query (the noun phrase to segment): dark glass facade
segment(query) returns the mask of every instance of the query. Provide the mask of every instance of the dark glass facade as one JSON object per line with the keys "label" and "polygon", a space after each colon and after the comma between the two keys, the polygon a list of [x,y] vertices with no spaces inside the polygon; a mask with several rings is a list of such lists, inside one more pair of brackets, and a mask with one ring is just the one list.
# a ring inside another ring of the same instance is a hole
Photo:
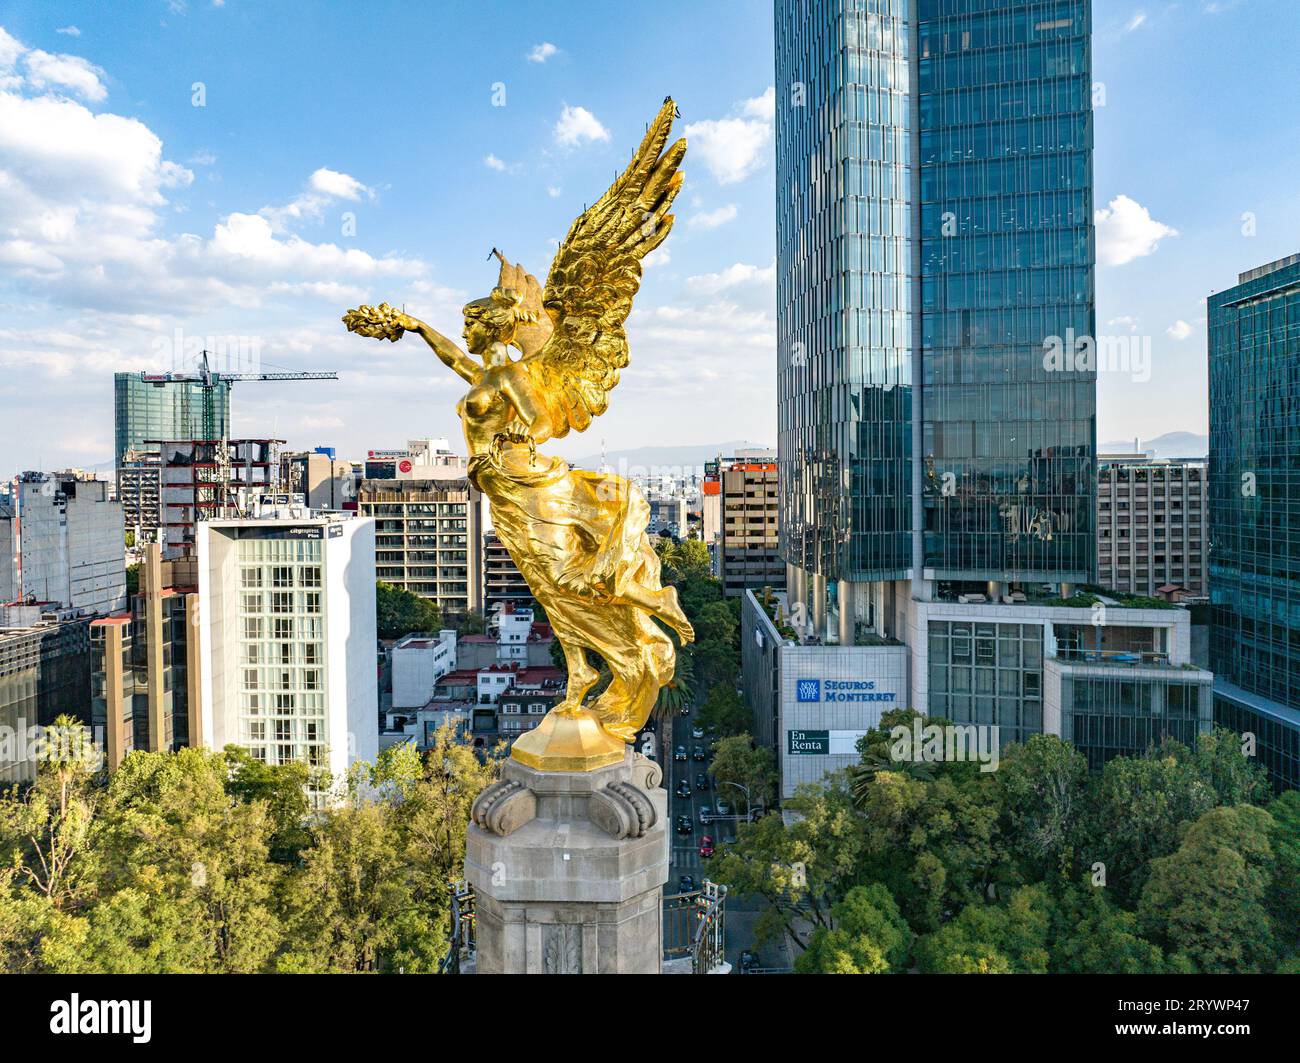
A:
{"label": "dark glass facade", "polygon": [[0,726],[6,729],[13,746],[6,745],[0,752],[0,784],[32,781],[35,777],[35,761],[30,757],[17,759],[26,748],[26,736],[33,727],[49,727],[60,715],[68,715],[88,725],[92,724],[91,703],[91,653],[89,620],[73,620],[39,627],[9,630],[0,635]]}
{"label": "dark glass facade", "polygon": [[[1208,298],[1210,441],[1209,505],[1211,625],[1210,666],[1221,680],[1235,688],[1235,705],[1216,695],[1216,719],[1235,728],[1248,718],[1291,731],[1285,739],[1292,771],[1300,723],[1300,255],[1244,274],[1236,286]],[[1255,712],[1251,703],[1271,702],[1270,712]],[[1253,729],[1264,745],[1262,726]]]}
{"label": "dark glass facade", "polygon": [[119,465],[128,450],[145,451],[158,448],[146,446],[147,441],[204,439],[209,440],[228,438],[230,429],[230,381],[218,381],[210,388],[195,382],[155,384],[142,379],[138,373],[116,373],[115,378],[115,433],[116,461]]}
{"label": "dark glass facade", "polygon": [[846,3],[817,0],[777,0],[776,11],[778,414],[783,557],[789,562],[832,579],[899,579],[911,565],[912,243],[911,165],[913,108],[910,65],[912,0],[862,0]]}
{"label": "dark glass facade", "polygon": [[1075,583],[1091,579],[1094,551],[1095,371],[1047,365],[1046,343],[1094,335],[1090,0],[1015,2],[1004,0],[778,0],[776,7],[777,161],[778,428],[782,479],[782,545],[786,560],[833,580],[902,579],[918,560],[940,579],[1031,579]]}
{"label": "dark glass facade", "polygon": [[1084,0],[1009,3],[1004,0],[920,0],[918,51],[922,425],[924,561],[940,578],[1035,579],[1077,582],[1090,580],[1094,550],[1095,370],[1044,364],[1048,338],[1092,337],[1094,321],[1090,4]]}
{"label": "dark glass facade", "polygon": [[1131,674],[1126,668],[1116,666],[1108,675],[1105,667],[1093,669],[1096,674],[1080,675],[1067,672],[1061,679],[1061,737],[1072,742],[1094,771],[1116,756],[1140,757],[1169,738],[1195,749],[1200,734],[1208,732],[1211,725],[1211,684],[1207,673],[1200,673],[1204,678],[1186,676],[1175,669],[1164,670],[1158,677]]}

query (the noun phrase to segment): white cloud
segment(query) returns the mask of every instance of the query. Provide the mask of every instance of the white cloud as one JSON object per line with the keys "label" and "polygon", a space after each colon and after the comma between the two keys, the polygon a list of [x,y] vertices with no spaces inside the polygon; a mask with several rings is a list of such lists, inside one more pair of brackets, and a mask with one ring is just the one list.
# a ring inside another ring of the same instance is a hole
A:
{"label": "white cloud", "polygon": [[55,87],[66,88],[93,102],[99,102],[106,98],[107,90],[101,81],[104,71],[80,57],[64,54],[53,54],[37,49],[26,53],[23,57],[28,83],[36,89]]}
{"label": "white cloud", "polygon": [[1178,341],[1182,341],[1188,338],[1192,334],[1193,330],[1192,326],[1180,319],[1166,329],[1166,333],[1174,339]]}
{"label": "white cloud", "polygon": [[1094,216],[1098,258],[1104,265],[1117,266],[1154,253],[1162,239],[1178,235],[1177,230],[1152,218],[1148,209],[1129,197],[1121,194],[1112,199],[1106,208],[1097,209]]}
{"label": "white cloud", "polygon": [[685,133],[695,157],[700,158],[718,183],[723,185],[739,182],[754,172],[766,161],[768,148],[771,143],[775,101],[774,89],[769,87],[762,95],[739,102],[733,109],[733,116],[687,124]]}
{"label": "white cloud", "polygon": [[1107,324],[1110,326],[1125,328],[1130,332],[1136,332],[1138,325],[1138,319],[1129,315],[1123,315],[1108,320]]}
{"label": "white cloud", "polygon": [[576,145],[584,141],[608,141],[612,138],[609,130],[586,108],[579,106],[575,107],[565,104],[560,117],[554,128],[554,135],[557,142],[563,145]]}
{"label": "white cloud", "polygon": [[762,267],[738,262],[718,272],[688,277],[686,283],[692,291],[708,295],[715,294],[744,286],[753,285],[772,286],[775,282],[775,260],[768,267]]}
{"label": "white cloud", "polygon": [[325,208],[338,199],[357,201],[363,198],[374,199],[374,190],[348,174],[322,167],[314,171],[308,179],[308,188],[284,206],[264,206],[258,213],[267,219],[277,232],[286,231],[301,222],[318,220],[323,217]]}
{"label": "white cloud", "polygon": [[485,165],[491,169],[501,172],[505,171],[507,167],[503,160],[490,153],[484,159]]}
{"label": "white cloud", "polygon": [[549,42],[542,42],[531,49],[526,58],[531,62],[540,64],[556,54],[558,50],[556,46]]}
{"label": "white cloud", "polygon": [[56,33],[73,37],[80,37],[81,33],[80,29],[74,25],[69,25],[57,29]]}
{"label": "white cloud", "polygon": [[735,219],[739,213],[736,204],[727,204],[711,211],[703,212],[692,216],[689,221],[690,226],[707,230],[716,228]]}
{"label": "white cloud", "polygon": [[327,196],[352,200],[360,199],[362,195],[372,195],[371,190],[350,175],[322,167],[313,172],[310,179],[310,185],[313,190]]}
{"label": "white cloud", "polygon": [[551,198],[559,198],[562,193],[562,189],[557,186],[548,186],[547,193]]}
{"label": "white cloud", "polygon": [[1126,24],[1125,28],[1126,32],[1133,32],[1147,21],[1147,13],[1142,10],[1137,10]]}
{"label": "white cloud", "polygon": [[769,86],[760,96],[745,100],[740,105],[740,110],[743,115],[753,118],[759,118],[770,122],[774,120],[775,114],[775,92],[773,86]]}
{"label": "white cloud", "polygon": [[2,27],[0,27],[0,70],[11,69],[16,63],[18,58],[26,49],[24,45],[11,35]]}

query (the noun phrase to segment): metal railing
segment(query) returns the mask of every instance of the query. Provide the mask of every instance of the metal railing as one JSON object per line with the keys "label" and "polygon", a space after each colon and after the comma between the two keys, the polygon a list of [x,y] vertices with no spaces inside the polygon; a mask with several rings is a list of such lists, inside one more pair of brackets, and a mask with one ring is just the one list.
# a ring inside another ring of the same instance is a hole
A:
{"label": "metal railing", "polygon": [[724,906],[727,887],[706,880],[701,890],[664,896],[664,959],[691,956],[693,974],[707,974],[723,962],[725,945]]}
{"label": "metal railing", "polygon": [[[701,890],[664,896],[664,959],[691,956],[693,974],[707,974],[724,962],[725,946],[724,903],[728,887],[706,880]],[[448,950],[439,965],[439,974],[461,974],[464,960],[473,957],[476,949],[476,898],[472,886],[462,880],[450,883],[450,929]]]}
{"label": "metal railing", "polygon": [[439,974],[460,974],[463,958],[473,957],[476,947],[476,899],[473,887],[463,880],[449,883],[450,899],[450,927],[448,951],[439,965]]}

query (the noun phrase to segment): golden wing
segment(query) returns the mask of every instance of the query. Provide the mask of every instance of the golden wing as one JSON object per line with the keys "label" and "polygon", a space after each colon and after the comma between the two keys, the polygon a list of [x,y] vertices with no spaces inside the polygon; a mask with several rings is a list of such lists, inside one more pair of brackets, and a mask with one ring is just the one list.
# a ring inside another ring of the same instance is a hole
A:
{"label": "golden wing", "polygon": [[665,240],[675,218],[668,211],[684,179],[678,168],[687,148],[683,138],[664,151],[676,111],[674,102],[667,98],[628,167],[601,198],[574,222],[553,262],[543,296],[543,305],[555,330],[534,357],[524,359],[546,400],[554,437],[562,437],[572,430],[582,431],[607,408],[609,392],[617,385],[621,368],[628,366],[628,344],[624,327],[642,276],[640,260]]}

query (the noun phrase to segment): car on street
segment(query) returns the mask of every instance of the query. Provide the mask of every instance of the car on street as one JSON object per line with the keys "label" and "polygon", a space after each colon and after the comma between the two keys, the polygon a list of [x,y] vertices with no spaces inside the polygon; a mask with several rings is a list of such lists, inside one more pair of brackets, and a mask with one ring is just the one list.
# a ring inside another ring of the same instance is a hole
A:
{"label": "car on street", "polygon": [[716,802],[716,811],[718,815],[728,815],[730,812],[730,805],[721,799]]}
{"label": "car on street", "polygon": [[711,811],[710,806],[704,805],[699,810],[699,822],[703,825],[707,824],[711,815]]}
{"label": "car on street", "polygon": [[721,838],[721,844],[728,846],[734,845],[736,842],[735,836],[729,834]]}
{"label": "car on street", "polygon": [[673,759],[676,761],[685,761],[688,759],[685,747],[680,745],[674,749]]}
{"label": "car on street", "polygon": [[712,838],[706,835],[702,837],[699,848],[699,855],[703,858],[711,858],[714,854],[714,847]]}
{"label": "car on street", "polygon": [[687,835],[693,834],[693,825],[689,816],[685,815],[679,815],[676,820],[676,830],[678,834]]}
{"label": "car on street", "polygon": [[699,725],[697,724],[693,726],[691,734],[693,739],[702,739],[705,735],[705,730]]}
{"label": "car on street", "polygon": [[679,715],[685,717],[690,715],[691,709],[690,704],[688,703],[682,706],[679,711]]}
{"label": "car on street", "polygon": [[678,893],[685,893],[694,892],[696,888],[693,876],[689,875],[681,875],[679,879],[678,888]]}
{"label": "car on street", "polygon": [[690,786],[684,778],[679,781],[675,792],[678,797],[685,798],[689,798],[692,792]]}
{"label": "car on street", "polygon": [[694,761],[701,762],[707,761],[708,757],[707,750],[703,747],[698,746],[694,747],[692,756]]}
{"label": "car on street", "polygon": [[699,792],[707,792],[709,788],[708,776],[702,773],[697,773],[695,780],[695,789]]}
{"label": "car on street", "polygon": [[746,972],[758,968],[760,964],[759,956],[755,953],[749,950],[744,950],[741,955],[740,960],[741,971]]}

